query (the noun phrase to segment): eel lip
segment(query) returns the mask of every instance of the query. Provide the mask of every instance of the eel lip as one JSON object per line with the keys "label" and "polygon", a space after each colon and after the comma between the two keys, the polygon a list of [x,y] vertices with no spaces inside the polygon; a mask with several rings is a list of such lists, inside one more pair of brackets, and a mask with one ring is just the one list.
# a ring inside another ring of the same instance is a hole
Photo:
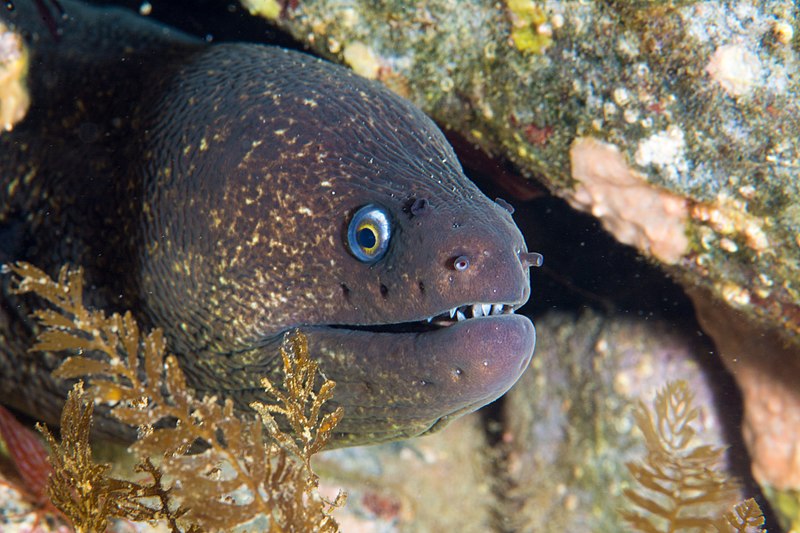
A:
{"label": "eel lip", "polygon": [[311,353],[316,355],[326,376],[337,383],[332,401],[345,408],[345,416],[338,428],[351,443],[398,439],[426,433],[434,424],[438,430],[446,421],[490,403],[506,392],[519,378],[530,362],[535,344],[535,330],[531,321],[522,315],[504,314],[463,320],[446,327],[424,332],[394,333],[323,327],[300,328],[307,334]]}
{"label": "eel lip", "polygon": [[439,378],[442,388],[456,393],[456,400],[464,406],[449,413],[458,414],[476,409],[498,398],[508,391],[519,378],[530,362],[535,346],[535,328],[529,319],[521,315],[508,314],[497,316],[469,319],[421,336],[419,343],[420,351],[433,353],[438,365],[450,367],[450,381]]}

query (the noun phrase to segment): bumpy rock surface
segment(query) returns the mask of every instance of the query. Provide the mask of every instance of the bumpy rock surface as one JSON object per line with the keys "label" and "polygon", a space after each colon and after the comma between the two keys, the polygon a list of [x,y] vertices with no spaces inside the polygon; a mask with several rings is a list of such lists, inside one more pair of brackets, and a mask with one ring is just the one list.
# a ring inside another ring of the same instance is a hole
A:
{"label": "bumpy rock surface", "polygon": [[[507,488],[501,514],[506,531],[541,531],[543,523],[552,531],[627,531],[618,511],[632,506],[623,496],[623,489],[637,486],[625,466],[626,462],[643,460],[646,454],[642,437],[634,423],[633,410],[639,400],[648,405],[666,380],[686,379],[703,414],[697,421],[698,443],[729,446],[730,417],[736,417],[735,400],[725,376],[707,371],[714,366],[713,355],[709,353],[707,340],[678,331],[665,321],[646,322],[629,317],[603,315],[587,311],[578,316],[556,311],[539,320],[540,330],[544,330],[531,368],[508,396],[505,408],[506,476]],[[727,401],[716,402],[722,392]],[[743,450],[733,447],[734,456]]]}

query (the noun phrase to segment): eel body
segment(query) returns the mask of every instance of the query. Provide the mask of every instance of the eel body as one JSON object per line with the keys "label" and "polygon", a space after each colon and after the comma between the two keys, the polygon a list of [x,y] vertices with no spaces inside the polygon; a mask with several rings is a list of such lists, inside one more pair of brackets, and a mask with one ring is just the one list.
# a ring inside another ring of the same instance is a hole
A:
{"label": "eel body", "polygon": [[[453,151],[433,122],[403,98],[342,68],[297,52],[258,44],[208,44],[124,11],[93,8],[63,0],[66,16],[56,41],[28,1],[0,17],[23,35],[30,49],[30,110],[11,132],[0,134],[0,262],[28,261],[54,274],[64,263],[84,267],[89,304],[111,311],[132,310],[143,325],[162,328],[191,385],[199,391],[232,397],[241,408],[265,395],[259,379],[279,372],[279,347],[285,332],[299,327],[326,376],[337,383],[333,402],[346,410],[335,442],[340,445],[380,442],[422,434],[498,398],[515,383],[532,356],[535,334],[531,320],[513,313],[529,298],[529,253],[506,205],[488,200],[464,175]],[[49,375],[63,356],[28,352],[34,331],[28,315],[33,304],[9,294],[6,275],[0,300],[0,398],[2,402],[52,423],[57,421],[67,386]]]}

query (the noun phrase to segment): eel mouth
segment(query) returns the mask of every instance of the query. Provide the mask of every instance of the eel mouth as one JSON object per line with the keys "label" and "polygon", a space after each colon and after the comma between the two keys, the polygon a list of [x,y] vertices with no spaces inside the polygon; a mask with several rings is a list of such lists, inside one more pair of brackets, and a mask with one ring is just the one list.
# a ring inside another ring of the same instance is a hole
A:
{"label": "eel mouth", "polygon": [[376,325],[307,326],[299,328],[307,335],[310,352],[316,356],[325,375],[337,383],[332,402],[345,408],[345,415],[337,430],[338,445],[372,443],[416,436],[442,428],[451,420],[494,401],[514,385],[530,362],[535,344],[535,328],[526,316],[515,314],[516,305],[501,303],[472,303],[455,307],[418,321]]}
{"label": "eel mouth", "polygon": [[452,326],[460,322],[475,318],[513,314],[518,307],[512,304],[496,303],[475,303],[461,305],[421,320],[397,323],[365,325],[331,325],[330,328],[363,331],[378,333],[425,333]]}

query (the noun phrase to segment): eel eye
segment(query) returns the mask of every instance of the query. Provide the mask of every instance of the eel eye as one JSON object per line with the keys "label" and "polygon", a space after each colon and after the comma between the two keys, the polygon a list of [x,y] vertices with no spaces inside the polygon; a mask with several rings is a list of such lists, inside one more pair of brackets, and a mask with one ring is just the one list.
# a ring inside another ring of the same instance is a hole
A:
{"label": "eel eye", "polygon": [[379,260],[387,251],[391,235],[391,230],[388,213],[384,208],[372,204],[368,204],[360,208],[353,216],[348,226],[347,239],[347,244],[350,251],[359,261],[371,263]]}

